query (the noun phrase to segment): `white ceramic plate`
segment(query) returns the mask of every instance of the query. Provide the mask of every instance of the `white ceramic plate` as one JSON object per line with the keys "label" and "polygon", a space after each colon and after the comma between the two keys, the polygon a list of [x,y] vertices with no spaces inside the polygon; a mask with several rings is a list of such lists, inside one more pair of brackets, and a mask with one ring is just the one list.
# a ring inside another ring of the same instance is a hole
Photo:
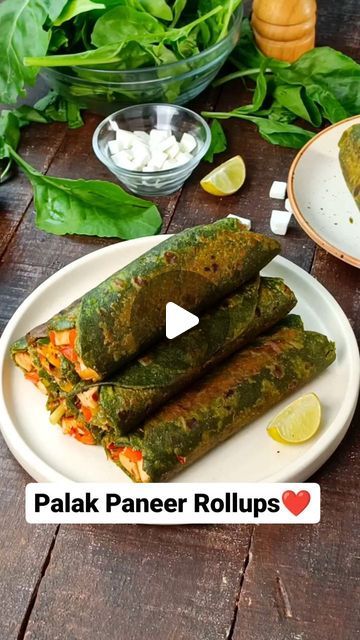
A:
{"label": "white ceramic plate", "polygon": [[360,268],[360,212],[345,182],[340,166],[338,156],[339,152],[338,143],[344,131],[354,124],[360,123],[360,116],[356,116],[335,124],[322,131],[305,145],[299,152],[293,162],[289,172],[288,181],[288,194],[291,205],[297,220],[304,230],[316,243],[335,256],[348,263]]}
{"label": "white ceramic plate", "polygon": [[[359,356],[355,338],[346,316],[331,295],[310,275],[284,258],[276,258],[263,272],[267,275],[283,277],[296,294],[299,301],[296,311],[302,315],[306,327],[323,332],[336,341],[338,356],[336,362],[324,373],[295,395],[310,391],[317,393],[321,400],[324,411],[323,425],[316,437],[302,446],[283,446],[271,440],[265,431],[268,422],[289,400],[282,403],[177,476],[175,482],[206,481],[301,481],[306,479],[326,461],[341,441],[350,423],[357,401],[359,382]],[[45,407],[45,399],[23,376],[19,369],[14,366],[8,354],[10,344],[34,326],[44,321],[111,274],[162,240],[165,236],[156,236],[116,244],[96,251],[70,264],[44,282],[24,301],[8,324],[0,341],[0,418],[3,435],[14,456],[33,478],[39,481],[76,481],[127,482],[131,481],[115,465],[106,459],[102,448],[82,445],[72,438],[63,435],[60,428],[50,425]]]}

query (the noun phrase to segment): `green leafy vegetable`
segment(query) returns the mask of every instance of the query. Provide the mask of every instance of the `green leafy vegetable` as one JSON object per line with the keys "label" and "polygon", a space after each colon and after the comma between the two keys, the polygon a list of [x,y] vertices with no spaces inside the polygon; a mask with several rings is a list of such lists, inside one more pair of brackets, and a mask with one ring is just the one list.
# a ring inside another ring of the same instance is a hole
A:
{"label": "green leafy vegetable", "polygon": [[319,104],[326,118],[333,122],[348,116],[360,114],[360,65],[354,60],[340,52],[328,47],[318,47],[304,54],[294,63],[286,68],[281,68],[277,70],[278,79],[287,84],[304,86],[309,97]]}
{"label": "green leafy vegetable", "polygon": [[27,176],[33,186],[37,228],[58,235],[72,234],[93,235],[101,237],[116,237],[127,239],[155,234],[159,232],[162,224],[161,217],[156,206],[152,203],[129,194],[119,186],[110,182],[95,180],[76,180],[52,177],[43,175],[32,167],[5,141],[0,139],[0,156],[8,157],[14,160]]}
{"label": "green leafy vegetable", "polygon": [[59,16],[53,22],[54,26],[60,26],[65,22],[70,20],[81,14],[89,11],[93,11],[97,9],[105,9],[105,5],[103,4],[93,2],[90,0],[71,0],[65,4],[65,5]]}
{"label": "green leafy vegetable", "polygon": [[16,150],[18,146],[20,138],[20,129],[25,126],[31,123],[37,123],[44,124],[57,121],[63,122],[67,122],[70,128],[76,128],[82,126],[83,122],[78,105],[69,102],[52,91],[48,95],[38,101],[34,107],[27,105],[22,105],[16,109],[12,110],[2,110],[0,113],[0,141],[2,146],[0,148],[0,184],[12,176],[12,160],[8,153],[4,154],[4,142]]}
{"label": "green leafy vegetable", "polygon": [[139,39],[143,43],[143,38],[149,36],[153,39],[161,39],[165,29],[161,22],[149,14],[124,6],[120,6],[107,12],[98,19],[94,27],[92,34],[92,44],[99,47],[123,41],[135,40]]}
{"label": "green leafy vegetable", "polygon": [[[70,129],[71,128],[78,128],[84,125],[79,106],[75,103],[70,102],[52,90],[47,95],[39,100],[34,106],[33,111],[35,111],[41,116],[45,117],[47,122],[67,122]],[[40,121],[38,120],[29,120],[27,121]]]}
{"label": "green leafy vegetable", "polygon": [[235,79],[248,77],[256,82],[252,104],[238,107],[227,113],[205,113],[208,117],[219,118],[235,117],[246,119],[256,124],[262,137],[273,144],[295,148],[299,148],[315,134],[291,123],[298,117],[316,127],[321,127],[324,119],[335,122],[360,112],[360,65],[345,55],[328,47],[316,48],[306,53],[292,64],[265,57],[256,47],[249,21],[244,19],[239,46],[234,50],[231,60],[238,70],[219,79],[214,84],[218,86]]}
{"label": "green leafy vegetable", "polygon": [[304,87],[300,86],[290,86],[280,84],[282,85],[277,86],[274,92],[274,99],[282,106],[299,117],[317,127],[321,126],[322,120],[322,116],[315,102],[308,96]]}
{"label": "green leafy vegetable", "polygon": [[144,10],[148,12],[151,15],[157,18],[161,19],[165,21],[171,21],[173,17],[173,13],[172,10],[165,0],[140,0],[140,3]]}
{"label": "green leafy vegetable", "polygon": [[235,117],[240,119],[247,120],[257,125],[260,135],[267,141],[273,144],[286,147],[301,148],[308,140],[312,138],[315,134],[300,127],[288,123],[248,114],[242,113],[240,109],[227,112],[203,112],[203,116],[223,119],[227,119],[231,117]]}
{"label": "green leafy vegetable", "polygon": [[[15,113],[11,111],[7,110],[2,110],[0,116],[0,140],[4,140],[6,144],[10,145],[12,148],[17,149],[19,143],[20,137],[20,130],[19,121]],[[8,157],[5,153],[3,156],[4,150],[0,144],[0,158]]]}
{"label": "green leafy vegetable", "polygon": [[63,10],[65,6],[68,2],[70,0],[47,0],[46,5],[48,13],[49,19],[52,23],[56,20]]}
{"label": "green leafy vegetable", "polygon": [[175,0],[173,7],[173,20],[171,24],[172,28],[176,26],[181,16],[181,15],[185,8],[187,3],[187,0]]}
{"label": "green leafy vegetable", "polygon": [[[41,67],[69,67],[68,73],[89,82],[69,84],[67,97],[72,94],[76,103],[81,97],[102,96],[109,102],[121,100],[128,103],[135,100],[131,90],[117,89],[109,85],[114,78],[104,74],[100,83],[97,70],[112,72],[158,66],[160,79],[163,74],[161,66],[188,59],[223,39],[228,33],[233,21],[235,13],[242,0],[225,0],[221,3],[216,0],[4,0],[0,5],[0,101],[7,103],[15,102],[19,95],[25,95],[25,85],[33,83]],[[153,99],[175,100],[183,90],[189,90],[189,80],[183,78],[178,82],[174,82],[169,90],[153,89]],[[175,72],[181,76],[187,71],[196,71],[196,65],[191,69],[178,65]],[[150,100],[146,89],[143,100]],[[210,53],[209,64],[215,62]],[[136,101],[141,97],[136,92]]]}
{"label": "green leafy vegetable", "polygon": [[[65,66],[112,65],[123,60],[126,45],[135,43],[144,47],[157,44],[164,44],[173,45],[182,39],[188,38],[193,30],[199,25],[222,11],[221,6],[218,5],[208,12],[182,27],[165,30],[162,24],[152,17],[134,10],[128,7],[119,7],[110,11],[98,20],[94,28],[92,38],[93,44],[97,45],[97,49],[72,54],[56,55],[40,57],[24,57],[24,65],[32,67],[52,67]],[[111,44],[100,44],[106,42]]]}
{"label": "green leafy vegetable", "polygon": [[1,42],[0,47],[0,100],[7,104],[15,103],[19,95],[25,95],[25,85],[34,83],[38,70],[34,68],[26,68],[22,62],[23,58],[28,55],[42,56],[46,53],[49,43],[49,35],[43,27],[47,17],[47,12],[44,0],[5,0],[0,5]]}
{"label": "green leafy vegetable", "polygon": [[[0,115],[0,140],[4,140],[9,145],[15,149],[17,149],[20,138],[20,130],[18,118],[10,110],[3,110]],[[12,176],[12,161],[5,152],[3,147],[0,144],[0,185]]]}
{"label": "green leafy vegetable", "polygon": [[214,159],[214,155],[222,152],[226,150],[227,146],[227,142],[225,134],[223,128],[217,119],[212,121],[211,128],[211,141],[210,146],[208,150],[203,159],[211,163]]}

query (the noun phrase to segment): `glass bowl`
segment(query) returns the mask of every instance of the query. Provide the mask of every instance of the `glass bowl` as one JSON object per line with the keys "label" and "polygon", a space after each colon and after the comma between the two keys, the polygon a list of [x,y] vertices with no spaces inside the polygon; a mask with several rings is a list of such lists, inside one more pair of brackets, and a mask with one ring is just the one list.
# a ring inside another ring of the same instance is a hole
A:
{"label": "glass bowl", "polygon": [[229,32],[224,39],[200,53],[187,59],[162,66],[120,71],[79,67],[43,68],[41,74],[50,87],[70,101],[93,112],[107,115],[122,107],[133,104],[162,102],[166,103],[183,104],[191,100],[200,93],[212,82],[239,39],[242,15],[242,11],[240,7],[234,16]]}
{"label": "glass bowl", "polygon": [[[167,104],[143,104],[125,108],[109,116],[100,123],[93,135],[93,148],[98,159],[131,191],[139,195],[151,196],[156,195],[167,195],[177,191],[191,174],[207,151],[210,145],[211,135],[209,127],[203,118],[196,113],[184,107]],[[108,142],[115,139],[115,127],[132,131],[144,131],[148,132],[153,128],[165,129],[170,128],[178,141],[184,132],[189,132],[197,141],[197,146],[193,153],[193,158],[183,165],[175,168],[151,172],[144,172],[125,169],[118,166],[112,161],[108,148]]]}

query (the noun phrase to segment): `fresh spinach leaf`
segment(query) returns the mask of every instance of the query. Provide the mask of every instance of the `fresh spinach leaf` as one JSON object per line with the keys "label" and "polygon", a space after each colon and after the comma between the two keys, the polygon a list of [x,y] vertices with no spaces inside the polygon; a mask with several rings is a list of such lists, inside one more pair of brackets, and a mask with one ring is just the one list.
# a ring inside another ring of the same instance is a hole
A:
{"label": "fresh spinach leaf", "polygon": [[251,114],[263,137],[274,144],[299,148],[301,141],[305,142],[314,134],[290,123],[298,117],[317,127],[321,126],[324,118],[331,122],[335,122],[360,112],[360,65],[345,55],[328,47],[316,48],[304,54],[295,62],[291,64],[265,57],[256,47],[249,21],[244,19],[239,44],[230,59],[239,70],[217,80],[214,84],[218,86],[234,79],[247,76],[256,81],[256,87],[252,104],[239,107],[230,112],[231,116],[240,117]]}
{"label": "fresh spinach leaf", "polygon": [[334,108],[328,109],[326,103],[332,95],[332,105],[339,105],[347,116],[360,114],[360,65],[354,60],[340,52],[328,47],[318,47],[302,55],[298,60],[288,67],[276,70],[280,80],[287,84],[300,84],[306,87],[308,95],[314,100],[318,100],[324,111],[326,110],[331,122],[341,114]]}
{"label": "fresh spinach leaf", "polygon": [[20,128],[18,119],[14,113],[8,110],[3,110],[0,114],[0,185],[12,177],[12,161],[6,149],[6,143],[15,149],[17,149],[20,139]]}
{"label": "fresh spinach leaf", "polygon": [[67,2],[59,16],[53,21],[54,26],[61,26],[63,23],[68,21],[83,13],[85,13],[99,9],[105,9],[105,5],[101,3],[97,3],[90,0],[71,0]]}
{"label": "fresh spinach leaf", "polygon": [[69,0],[46,0],[46,6],[50,22],[54,23],[54,22],[58,17],[61,13],[66,5],[68,4]]}
{"label": "fresh spinach leaf", "polygon": [[94,66],[106,64],[110,64],[121,61],[121,51],[127,43],[123,42],[104,46],[97,49],[71,54],[61,54],[49,56],[37,57],[24,57],[24,65],[27,67],[47,67],[70,66]]}
{"label": "fresh spinach leaf", "polygon": [[[70,129],[82,127],[84,123],[81,114],[80,107],[75,103],[67,100],[53,91],[51,91],[36,103],[33,109],[39,116],[43,116],[47,122],[67,122]],[[41,121],[36,119],[30,121]]]}
{"label": "fresh spinach leaf", "polygon": [[223,128],[218,120],[213,120],[210,128],[211,132],[211,141],[210,146],[208,150],[203,159],[208,162],[212,163],[214,159],[214,155],[222,152],[227,149],[227,140]]}
{"label": "fresh spinach leaf", "polygon": [[67,47],[69,43],[69,39],[64,29],[60,28],[55,28],[51,30],[51,36],[48,49],[48,53],[55,53],[62,47]]}
{"label": "fresh spinach leaf", "polygon": [[[28,66],[43,67],[74,66],[93,66],[110,65],[126,61],[126,52],[125,47],[130,44],[140,44],[136,41],[140,38],[143,47],[153,44],[163,44],[172,46],[180,40],[189,37],[192,31],[200,24],[223,10],[219,5],[208,12],[182,27],[165,30],[162,24],[157,22],[163,31],[155,33],[146,30],[146,25],[140,26],[140,22],[124,24],[122,28],[123,41],[121,35],[114,24],[111,30],[109,23],[105,34],[102,30],[92,34],[98,44],[106,37],[108,42],[110,31],[113,35],[117,33],[118,41],[111,44],[104,45],[92,50],[71,54],[58,55],[39,57],[24,57],[24,65]],[[130,15],[130,9],[123,7],[123,15]],[[137,30],[138,35],[131,33],[132,29]],[[141,37],[139,32],[142,28],[143,32]],[[156,22],[154,18],[146,16],[152,20]],[[151,24],[147,21],[147,25]]]}
{"label": "fresh spinach leaf", "polygon": [[23,58],[28,55],[39,56],[45,55],[49,42],[49,35],[43,27],[47,18],[47,13],[45,0],[4,0],[0,5],[1,44],[0,49],[0,101],[7,104],[15,103],[19,95],[25,96],[25,85],[33,85],[38,72],[37,68],[26,68],[22,63]]}
{"label": "fresh spinach leaf", "polygon": [[27,125],[30,123],[39,123],[44,124],[50,122],[43,113],[35,108],[27,105],[23,105],[12,111],[13,115],[17,117],[20,128]]}
{"label": "fresh spinach leaf", "polygon": [[236,0],[227,0],[227,7],[225,2],[224,9],[224,14],[219,26],[219,32],[217,37],[217,41],[220,41],[225,38],[228,32],[230,24],[231,19],[235,11],[241,2],[242,1]]}
{"label": "fresh spinach leaf", "polygon": [[253,101],[251,104],[242,106],[235,110],[244,113],[253,113],[258,111],[262,106],[266,97],[267,93],[267,81],[263,69],[264,64],[262,63],[258,74],[256,78],[256,84],[254,93],[253,97]]}
{"label": "fresh spinach leaf", "polygon": [[281,105],[299,117],[317,127],[321,126],[322,120],[322,116],[315,102],[308,96],[304,86],[286,85],[281,84],[275,88],[274,95],[275,100]]}
{"label": "fresh spinach leaf", "polygon": [[242,113],[238,110],[234,110],[229,112],[202,112],[203,117],[211,117],[221,119],[227,119],[230,117],[235,117],[240,119],[247,120],[257,125],[260,134],[264,139],[272,144],[285,147],[300,148],[310,139],[316,134],[298,126],[277,120],[273,120],[266,117],[260,117],[257,115],[251,115]]}
{"label": "fresh spinach leaf", "polygon": [[165,21],[171,21],[173,18],[173,14],[172,10],[165,0],[139,0],[140,3],[144,10],[148,12],[151,15],[157,18],[161,19]]}
{"label": "fresh spinach leaf", "polygon": [[41,230],[58,235],[72,234],[91,235],[102,237],[115,237],[126,239],[156,234],[160,231],[162,221],[157,207],[152,203],[129,194],[116,184],[109,182],[97,180],[76,180],[52,177],[41,174],[20,157],[11,146],[2,144],[3,152],[13,159],[29,178],[34,190],[34,200],[36,215],[36,225]]}
{"label": "fresh spinach leaf", "polygon": [[136,40],[142,42],[144,37],[156,35],[154,41],[161,39],[161,34],[165,32],[165,28],[157,19],[150,15],[136,10],[130,7],[120,6],[107,12],[100,17],[95,24],[91,39],[93,45],[99,48],[107,45],[123,41]]}
{"label": "fresh spinach leaf", "polygon": [[231,62],[240,70],[258,69],[267,58],[264,56],[256,46],[249,19],[245,18],[242,22],[239,43],[232,53],[231,58]]}
{"label": "fresh spinach leaf", "polygon": [[[1,140],[16,150],[18,146],[20,139],[20,130],[19,121],[16,115],[12,111],[8,110],[2,110],[0,116],[0,140]],[[0,158],[9,157],[8,155],[4,156],[4,144],[0,149]]]}
{"label": "fresh spinach leaf", "polygon": [[187,0],[175,0],[173,7],[173,20],[171,24],[171,28],[174,28],[177,24],[181,16],[181,15],[185,8],[187,4]]}

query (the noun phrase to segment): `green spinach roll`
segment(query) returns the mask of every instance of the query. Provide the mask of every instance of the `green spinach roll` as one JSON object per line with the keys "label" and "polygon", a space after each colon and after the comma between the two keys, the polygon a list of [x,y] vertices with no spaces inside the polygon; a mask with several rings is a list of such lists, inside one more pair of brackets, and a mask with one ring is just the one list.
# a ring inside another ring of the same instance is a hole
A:
{"label": "green spinach roll", "polygon": [[345,181],[359,209],[360,209],[360,124],[355,124],[346,129],[342,135],[339,144],[339,161]]}
{"label": "green spinach roll", "polygon": [[258,234],[249,232],[235,219],[222,219],[212,224],[192,228],[170,237],[145,253],[100,284],[77,301],[12,346],[12,355],[15,363],[23,369],[29,379],[46,391],[46,377],[41,378],[40,372],[44,371],[65,392],[71,391],[80,380],[93,382],[107,378],[162,335],[165,327],[165,303],[172,301],[196,313],[205,310],[255,276],[279,251],[279,242]]}
{"label": "green spinach roll", "polygon": [[93,428],[93,432],[105,431],[115,438],[128,432],[137,426],[149,415],[173,396],[206,372],[209,368],[240,348],[283,318],[296,305],[296,299],[293,293],[280,278],[256,278],[243,286],[238,292],[227,297],[217,307],[201,316],[199,325],[173,340],[164,340],[126,367],[108,382],[81,391],[76,397],[81,413],[87,417]]}
{"label": "green spinach roll", "polygon": [[188,390],[177,396],[133,433],[126,437],[121,437],[113,441],[108,436],[104,438],[103,444],[108,454],[134,481],[141,482],[165,481],[267,411],[331,364],[335,358],[335,345],[324,335],[311,331],[305,331],[301,319],[297,316],[289,316],[271,331],[231,357],[201,379]]}

